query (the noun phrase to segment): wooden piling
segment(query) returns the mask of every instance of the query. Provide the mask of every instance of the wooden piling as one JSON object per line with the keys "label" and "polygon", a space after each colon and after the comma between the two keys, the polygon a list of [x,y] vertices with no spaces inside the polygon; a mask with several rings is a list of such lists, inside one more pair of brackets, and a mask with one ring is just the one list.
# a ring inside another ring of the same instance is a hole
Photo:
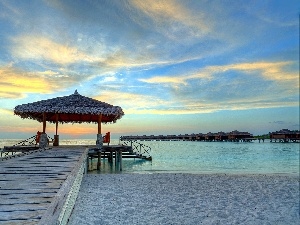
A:
{"label": "wooden piling", "polygon": [[122,171],[122,151],[120,151],[120,171]]}
{"label": "wooden piling", "polygon": [[101,164],[101,153],[99,150],[97,156],[98,154],[97,168],[97,170],[100,170]]}
{"label": "wooden piling", "polygon": [[86,162],[85,174],[87,174],[87,173],[89,169],[89,157],[87,153]]}
{"label": "wooden piling", "polygon": [[117,150],[115,150],[115,167],[117,170],[118,163],[118,159]]}
{"label": "wooden piling", "polygon": [[113,161],[113,153],[111,150],[108,155],[108,162],[112,163]]}

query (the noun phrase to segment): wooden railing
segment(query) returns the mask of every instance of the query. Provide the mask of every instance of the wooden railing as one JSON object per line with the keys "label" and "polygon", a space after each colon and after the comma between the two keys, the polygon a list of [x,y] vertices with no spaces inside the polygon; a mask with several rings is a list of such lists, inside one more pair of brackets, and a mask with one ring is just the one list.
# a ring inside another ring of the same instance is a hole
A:
{"label": "wooden railing", "polygon": [[[36,144],[36,141],[37,135],[35,135],[31,137],[21,141],[11,146],[4,146],[4,148],[0,150],[0,158],[5,158],[9,157],[22,153],[37,150],[39,147],[37,142]],[[49,142],[53,142],[55,140],[49,136],[48,135]]]}
{"label": "wooden railing", "polygon": [[19,142],[20,143],[18,143],[12,146],[23,146],[36,145],[36,136],[38,135],[35,135],[31,137]]}
{"label": "wooden railing", "polygon": [[120,143],[124,145],[130,146],[132,147],[132,151],[137,153],[138,154],[142,155],[148,158],[149,157],[151,157],[151,148],[148,146],[144,144],[134,140],[121,140],[120,138]]}

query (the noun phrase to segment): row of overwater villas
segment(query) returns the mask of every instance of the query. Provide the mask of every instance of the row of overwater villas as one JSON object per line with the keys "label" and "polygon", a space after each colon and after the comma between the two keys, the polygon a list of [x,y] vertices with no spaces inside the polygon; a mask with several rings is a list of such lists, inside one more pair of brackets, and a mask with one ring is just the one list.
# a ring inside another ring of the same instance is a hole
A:
{"label": "row of overwater villas", "polygon": [[[168,135],[141,135],[121,136],[119,140],[144,140],[149,141],[153,140],[179,141],[232,141],[244,141],[248,142],[257,139],[252,136],[254,135],[247,132],[241,132],[236,130],[234,131],[225,133],[225,132],[212,133],[210,132],[206,134],[198,133],[200,134]],[[269,132],[270,139],[271,143],[273,141],[278,142],[276,141],[283,142],[300,142],[300,131],[296,130],[297,131],[291,131],[287,129],[283,129],[275,132]]]}
{"label": "row of overwater villas", "polygon": [[241,132],[236,130],[234,131],[225,133],[225,132],[212,133],[210,132],[206,134],[199,133],[199,134],[169,135],[144,135],[138,136],[140,135],[122,136],[120,138],[120,140],[154,140],[181,141],[179,140],[188,141],[250,141],[255,140],[257,139],[252,136],[254,135],[247,132]]}

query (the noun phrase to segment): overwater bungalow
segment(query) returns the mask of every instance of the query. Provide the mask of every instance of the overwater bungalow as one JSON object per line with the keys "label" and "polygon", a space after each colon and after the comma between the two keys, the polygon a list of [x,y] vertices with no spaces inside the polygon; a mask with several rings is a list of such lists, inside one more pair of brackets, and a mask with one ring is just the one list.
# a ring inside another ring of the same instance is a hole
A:
{"label": "overwater bungalow", "polygon": [[206,134],[205,137],[205,141],[214,141],[215,139],[215,134],[210,132]]}
{"label": "overwater bungalow", "polygon": [[227,141],[228,139],[228,134],[224,132],[220,131],[222,132],[218,132],[215,136],[215,140],[218,141]]}
{"label": "overwater bungalow", "polygon": [[268,133],[270,134],[270,141],[273,142],[273,141],[276,142],[300,142],[300,131],[296,130],[295,131],[291,131],[288,129],[283,129],[279,131],[272,132]]}
{"label": "overwater bungalow", "polygon": [[234,131],[233,131],[229,133],[228,134],[228,140],[231,141],[237,141],[241,140],[245,141],[254,140],[254,139],[253,135],[248,132],[240,132],[236,130]]}

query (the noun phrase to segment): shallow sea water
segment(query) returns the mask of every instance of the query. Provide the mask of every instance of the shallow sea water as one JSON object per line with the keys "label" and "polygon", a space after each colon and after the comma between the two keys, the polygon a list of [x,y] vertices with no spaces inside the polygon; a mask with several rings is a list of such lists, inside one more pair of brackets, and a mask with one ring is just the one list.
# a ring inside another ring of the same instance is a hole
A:
{"label": "shallow sea water", "polygon": [[[261,143],[257,141],[248,143],[238,142],[240,143],[224,142],[201,142],[179,141],[145,141],[139,142],[151,147],[152,162],[138,159],[123,159],[123,169],[122,173],[189,173],[205,174],[214,173],[239,174],[282,174],[299,175],[299,143],[270,143],[268,139]],[[72,140],[60,140],[60,145],[94,145],[96,140],[84,139],[76,139]],[[115,166],[107,162],[107,159],[102,159],[101,171],[90,171],[90,173],[115,173]],[[10,140],[0,139],[0,148],[15,144],[20,140]],[[118,144],[120,140],[114,139],[111,144]],[[92,163],[96,166],[96,160]]]}
{"label": "shallow sea water", "polygon": [[256,142],[250,143],[213,142],[200,142],[178,141],[148,141],[143,143],[151,147],[153,160],[152,162],[144,161],[137,163],[129,163],[129,166],[123,167],[125,172],[135,172],[139,173],[144,172],[152,173],[157,172],[175,172],[198,173],[217,173],[240,174],[299,174],[299,143],[270,143],[268,140],[263,143]]}

